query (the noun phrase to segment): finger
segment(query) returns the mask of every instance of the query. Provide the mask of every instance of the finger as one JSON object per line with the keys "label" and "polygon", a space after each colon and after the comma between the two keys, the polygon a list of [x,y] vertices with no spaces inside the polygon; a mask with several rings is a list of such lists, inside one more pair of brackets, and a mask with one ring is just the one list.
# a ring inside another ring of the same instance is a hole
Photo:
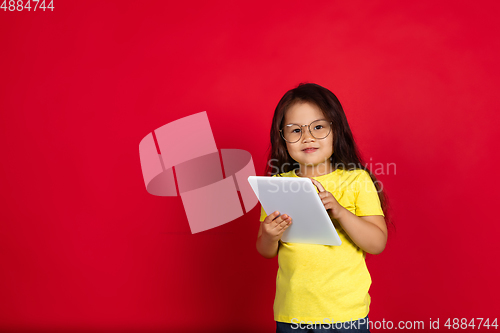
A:
{"label": "finger", "polygon": [[325,192],[325,190],[321,183],[318,181],[311,178],[310,178],[314,185],[318,188],[319,192]]}
{"label": "finger", "polygon": [[282,224],[281,227],[280,232],[284,231],[287,228],[292,224],[292,219],[290,218],[286,224]]}
{"label": "finger", "polygon": [[280,215],[275,218],[274,217],[274,222],[278,222],[289,217],[287,214],[284,214]]}
{"label": "finger", "polygon": [[270,223],[278,217],[279,217],[279,211],[277,211],[273,212],[270,216],[269,214],[265,219],[264,222],[269,224]]}
{"label": "finger", "polygon": [[279,229],[281,225],[286,224],[287,224],[290,219],[291,221],[291,217],[287,216],[289,215],[283,214],[285,215],[282,215],[274,221],[276,222],[275,227]]}
{"label": "finger", "polygon": [[332,200],[334,199],[333,194],[332,196],[329,192],[325,191],[326,192],[322,192],[318,193],[319,197],[323,200]]}
{"label": "finger", "polygon": [[323,202],[331,203],[333,205],[338,204],[338,201],[333,194],[331,194],[327,196],[323,199],[326,200]]}
{"label": "finger", "polygon": [[324,207],[326,210],[330,209],[332,205],[331,201],[327,200],[328,199],[323,199],[322,202],[324,206]]}
{"label": "finger", "polygon": [[333,204],[335,200],[335,199],[330,197],[330,196],[326,197],[321,198],[322,203],[325,205],[329,204]]}
{"label": "finger", "polygon": [[319,192],[318,194],[321,199],[336,200],[332,193],[325,190],[324,192]]}

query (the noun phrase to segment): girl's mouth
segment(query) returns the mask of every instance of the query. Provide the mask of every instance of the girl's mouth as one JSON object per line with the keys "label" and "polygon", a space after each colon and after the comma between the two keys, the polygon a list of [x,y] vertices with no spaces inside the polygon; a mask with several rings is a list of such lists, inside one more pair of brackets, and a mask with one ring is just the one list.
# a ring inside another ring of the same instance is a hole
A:
{"label": "girl's mouth", "polygon": [[303,152],[308,153],[312,153],[316,151],[317,150],[319,149],[317,148],[307,148],[303,150]]}

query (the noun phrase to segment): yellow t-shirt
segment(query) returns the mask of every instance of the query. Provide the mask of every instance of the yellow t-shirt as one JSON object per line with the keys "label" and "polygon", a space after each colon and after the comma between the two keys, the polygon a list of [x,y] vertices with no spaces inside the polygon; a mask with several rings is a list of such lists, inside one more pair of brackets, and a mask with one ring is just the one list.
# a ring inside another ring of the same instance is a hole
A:
{"label": "yellow t-shirt", "polygon": [[[307,322],[328,324],[335,322],[343,322],[363,318],[368,315],[370,302],[369,288],[371,284],[371,278],[365,263],[365,252],[356,246],[335,220],[336,228],[342,242],[341,246],[291,243],[279,241],[278,260],[279,266],[276,282],[276,292],[274,304],[274,320],[289,323]],[[320,182],[327,191],[331,192],[337,201],[344,207],[357,216],[384,215],[375,186],[369,175],[366,171],[358,169],[349,171],[338,169],[329,174],[313,178]],[[294,170],[280,175],[284,177],[298,177]],[[267,215],[263,209],[259,220],[263,221]]]}

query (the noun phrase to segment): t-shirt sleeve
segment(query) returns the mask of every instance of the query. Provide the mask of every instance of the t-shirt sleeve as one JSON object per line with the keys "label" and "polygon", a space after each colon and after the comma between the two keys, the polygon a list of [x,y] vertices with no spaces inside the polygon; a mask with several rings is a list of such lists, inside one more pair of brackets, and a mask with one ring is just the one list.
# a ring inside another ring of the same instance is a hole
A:
{"label": "t-shirt sleeve", "polygon": [[263,208],[262,207],[261,205],[261,213],[260,220],[261,222],[265,220],[264,219],[268,216],[267,215]]}
{"label": "t-shirt sleeve", "polygon": [[356,182],[356,215],[361,216],[380,215],[384,216],[377,190],[370,176],[367,171],[362,170],[361,173]]}

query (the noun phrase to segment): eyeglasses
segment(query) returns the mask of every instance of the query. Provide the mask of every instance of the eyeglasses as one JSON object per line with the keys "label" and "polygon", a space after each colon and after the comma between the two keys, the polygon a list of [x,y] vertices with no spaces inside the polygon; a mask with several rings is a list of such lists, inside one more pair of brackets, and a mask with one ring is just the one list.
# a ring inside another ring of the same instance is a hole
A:
{"label": "eyeglasses", "polygon": [[280,133],[282,137],[285,141],[289,143],[293,143],[297,142],[301,139],[303,132],[302,127],[307,126],[312,136],[317,139],[324,139],[330,134],[331,130],[331,126],[332,122],[328,122],[327,120],[317,120],[310,123],[312,124],[306,125],[288,124],[284,126],[284,128],[280,129]]}

